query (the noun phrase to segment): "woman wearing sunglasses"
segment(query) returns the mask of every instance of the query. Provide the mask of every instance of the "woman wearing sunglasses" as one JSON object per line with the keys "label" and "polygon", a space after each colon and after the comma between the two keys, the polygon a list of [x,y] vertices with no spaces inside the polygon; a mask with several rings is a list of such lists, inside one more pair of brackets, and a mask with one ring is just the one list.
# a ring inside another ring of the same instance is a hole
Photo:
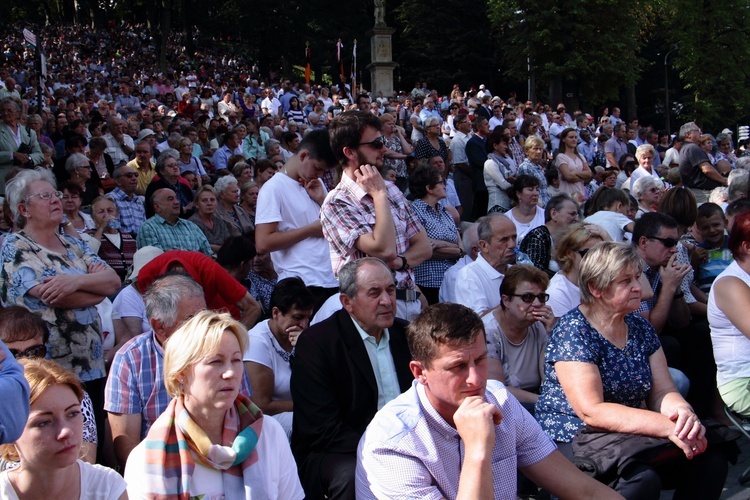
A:
{"label": "woman wearing sunglasses", "polygon": [[[582,260],[578,276],[582,303],[559,320],[550,334],[544,362],[545,377],[535,408],[535,417],[545,431],[558,444],[558,448],[567,458],[582,457],[608,453],[615,459],[614,469],[605,481],[626,498],[658,498],[664,475],[677,480],[674,498],[719,498],[726,476],[728,463],[718,448],[707,448],[706,430],[688,402],[680,395],[670,375],[658,335],[648,321],[634,311],[640,307],[642,286],[639,280],[644,264],[633,246],[626,243],[602,242],[590,249]],[[654,443],[646,444],[636,436],[663,438],[658,449],[670,455],[667,459],[663,453],[657,470],[648,461],[628,460],[636,454],[631,450],[654,449]],[[587,441],[593,431],[599,439]]]}
{"label": "woman wearing sunglasses", "polygon": [[555,318],[551,308],[546,303],[549,297],[545,292],[550,280],[543,271],[527,265],[515,265],[509,269],[500,286],[501,302],[499,306],[483,315],[488,349],[488,377],[504,382],[508,389],[527,409],[531,410],[538,397],[538,392],[543,379],[543,358],[549,332],[555,324]]}
{"label": "woman wearing sunglasses", "polygon": [[[46,343],[49,339],[49,332],[44,321],[23,307],[19,306],[11,306],[0,311],[0,339],[8,348],[10,352],[17,360],[24,359],[44,358],[47,352]],[[91,399],[85,391],[81,403],[81,411],[83,415],[83,441],[81,453],[81,459],[90,463],[96,463],[97,433]],[[3,460],[0,464],[0,470],[12,469],[18,466],[18,462],[10,462]]]}

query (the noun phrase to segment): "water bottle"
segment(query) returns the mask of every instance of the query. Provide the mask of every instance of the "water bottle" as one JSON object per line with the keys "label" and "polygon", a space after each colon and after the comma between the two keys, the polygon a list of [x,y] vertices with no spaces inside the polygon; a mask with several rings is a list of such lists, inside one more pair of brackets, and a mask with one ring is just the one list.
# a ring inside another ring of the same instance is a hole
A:
{"label": "water bottle", "polygon": [[520,264],[524,265],[535,266],[534,265],[529,256],[525,253],[520,251],[518,247],[514,248],[515,260],[515,264]]}

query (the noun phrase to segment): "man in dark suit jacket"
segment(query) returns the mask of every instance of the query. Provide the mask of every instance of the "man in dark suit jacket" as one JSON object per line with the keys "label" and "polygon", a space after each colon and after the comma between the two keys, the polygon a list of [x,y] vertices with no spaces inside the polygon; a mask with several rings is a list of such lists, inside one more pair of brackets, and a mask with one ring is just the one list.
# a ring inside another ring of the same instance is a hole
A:
{"label": "man in dark suit jacket", "polygon": [[490,106],[490,102],[491,96],[483,96],[481,100],[481,104],[476,108],[475,116],[480,116],[489,120],[490,120],[493,115],[492,107]]}
{"label": "man in dark suit jacket", "polygon": [[381,260],[370,256],[346,264],[338,273],[343,308],[324,321],[311,327],[299,336],[292,365],[291,390],[294,406],[293,434],[291,444],[307,499],[338,498],[353,499],[357,445],[367,426],[377,411],[386,403],[409,388],[413,378],[409,369],[410,355],[405,334],[406,322],[395,318],[396,309],[395,286],[391,272]]}
{"label": "man in dark suit jacket", "polygon": [[470,168],[474,192],[473,221],[487,214],[488,196],[487,188],[484,179],[484,164],[488,156],[486,149],[486,139],[490,132],[488,118],[481,116],[476,116],[472,123],[473,128],[475,132],[467,142],[465,150]]}

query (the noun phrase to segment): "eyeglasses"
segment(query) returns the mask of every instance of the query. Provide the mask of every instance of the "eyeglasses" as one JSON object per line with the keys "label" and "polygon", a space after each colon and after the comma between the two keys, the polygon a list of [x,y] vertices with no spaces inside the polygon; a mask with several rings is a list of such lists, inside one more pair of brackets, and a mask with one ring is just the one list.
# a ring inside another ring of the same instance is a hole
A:
{"label": "eyeglasses", "polygon": [[446,184],[446,180],[444,179],[442,179],[438,181],[432,186],[442,185],[445,186]]}
{"label": "eyeglasses", "polygon": [[26,358],[45,358],[47,350],[46,345],[42,344],[38,344],[30,347],[23,351],[18,350],[9,348],[10,353],[14,356],[15,359]]}
{"label": "eyeglasses", "polygon": [[529,292],[522,294],[510,294],[511,297],[520,297],[523,302],[529,304],[533,303],[534,299],[538,300],[542,303],[546,303],[550,298],[549,294],[545,293],[535,294]]}
{"label": "eyeglasses", "polygon": [[379,150],[383,148],[385,143],[385,138],[382,136],[372,140],[374,141],[364,142],[359,143],[355,146],[362,146],[369,145],[373,147],[374,149]]}
{"label": "eyeglasses", "polygon": [[25,202],[27,202],[33,198],[38,197],[43,200],[50,200],[53,196],[59,198],[57,199],[62,199],[63,195],[62,191],[56,191],[52,192],[42,192],[31,195],[25,198]]}
{"label": "eyeglasses", "polygon": [[679,240],[670,237],[666,238],[661,238],[659,237],[654,236],[650,237],[647,237],[647,238],[660,241],[666,248],[671,248],[676,246]]}

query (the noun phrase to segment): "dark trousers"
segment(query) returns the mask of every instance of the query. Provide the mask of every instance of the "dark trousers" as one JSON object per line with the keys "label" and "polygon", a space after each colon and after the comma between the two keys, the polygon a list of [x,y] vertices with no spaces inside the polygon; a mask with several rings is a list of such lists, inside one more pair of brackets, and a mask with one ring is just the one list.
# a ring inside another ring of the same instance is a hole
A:
{"label": "dark trousers", "polygon": [[487,215],[488,207],[488,193],[487,189],[482,191],[475,191],[474,195],[474,199],[473,220],[476,220],[483,216]]}
{"label": "dark trousers", "polygon": [[299,469],[301,482],[306,495],[307,500],[339,499],[346,500],[355,500],[355,481],[356,459],[355,454],[319,453],[313,453],[307,458]]}
{"label": "dark trousers", "polygon": [[458,169],[456,169],[453,174],[453,178],[457,194],[461,203],[462,209],[462,216],[461,220],[466,221],[470,221],[473,214],[474,196],[473,182],[471,176]]}

